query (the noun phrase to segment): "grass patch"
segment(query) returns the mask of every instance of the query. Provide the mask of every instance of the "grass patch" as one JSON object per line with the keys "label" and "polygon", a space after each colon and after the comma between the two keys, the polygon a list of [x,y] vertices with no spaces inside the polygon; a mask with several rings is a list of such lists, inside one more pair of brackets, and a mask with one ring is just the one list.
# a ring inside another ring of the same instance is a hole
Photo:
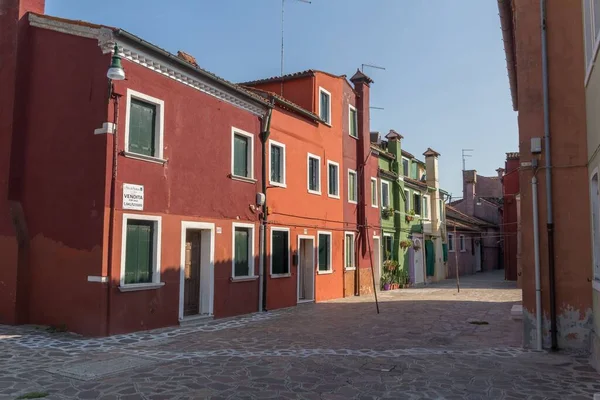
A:
{"label": "grass patch", "polygon": [[35,399],[47,397],[50,394],[46,392],[30,392],[28,393],[27,393],[16,398],[19,399]]}

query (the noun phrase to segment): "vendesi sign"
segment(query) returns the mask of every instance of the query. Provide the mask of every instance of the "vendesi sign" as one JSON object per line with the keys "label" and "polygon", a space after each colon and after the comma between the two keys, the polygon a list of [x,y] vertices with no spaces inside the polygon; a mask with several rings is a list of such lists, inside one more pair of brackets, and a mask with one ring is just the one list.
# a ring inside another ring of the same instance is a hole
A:
{"label": "vendesi sign", "polygon": [[143,185],[138,185],[123,183],[123,209],[134,210],[142,211],[144,207],[144,189]]}

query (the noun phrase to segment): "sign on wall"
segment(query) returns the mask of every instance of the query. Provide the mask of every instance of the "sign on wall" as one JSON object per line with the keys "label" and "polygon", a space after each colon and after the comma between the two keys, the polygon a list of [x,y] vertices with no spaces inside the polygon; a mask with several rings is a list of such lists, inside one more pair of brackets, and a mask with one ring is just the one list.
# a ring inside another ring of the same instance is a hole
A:
{"label": "sign on wall", "polygon": [[123,183],[123,209],[135,210],[142,211],[144,206],[144,189],[143,185],[138,185]]}

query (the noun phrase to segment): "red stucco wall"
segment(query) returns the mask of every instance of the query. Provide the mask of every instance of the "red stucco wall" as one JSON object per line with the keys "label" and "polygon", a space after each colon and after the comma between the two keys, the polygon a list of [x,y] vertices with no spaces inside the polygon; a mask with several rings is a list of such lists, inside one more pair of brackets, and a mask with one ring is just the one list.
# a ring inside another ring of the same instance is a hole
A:
{"label": "red stucco wall", "polygon": [[504,259],[505,279],[516,281],[518,276],[517,265],[517,235],[518,229],[516,196],[519,192],[519,177],[518,173],[519,159],[507,159],[505,170],[505,174],[502,179],[503,189],[503,223],[502,227],[504,243]]}

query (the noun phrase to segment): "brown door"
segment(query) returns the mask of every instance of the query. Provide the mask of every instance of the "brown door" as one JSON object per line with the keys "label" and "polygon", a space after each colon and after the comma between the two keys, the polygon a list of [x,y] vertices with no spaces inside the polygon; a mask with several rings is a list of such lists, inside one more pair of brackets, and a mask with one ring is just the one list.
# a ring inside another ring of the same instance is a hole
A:
{"label": "brown door", "polygon": [[188,230],[186,234],[185,263],[184,299],[184,316],[195,315],[199,314],[200,306],[200,279],[201,257],[201,231]]}

